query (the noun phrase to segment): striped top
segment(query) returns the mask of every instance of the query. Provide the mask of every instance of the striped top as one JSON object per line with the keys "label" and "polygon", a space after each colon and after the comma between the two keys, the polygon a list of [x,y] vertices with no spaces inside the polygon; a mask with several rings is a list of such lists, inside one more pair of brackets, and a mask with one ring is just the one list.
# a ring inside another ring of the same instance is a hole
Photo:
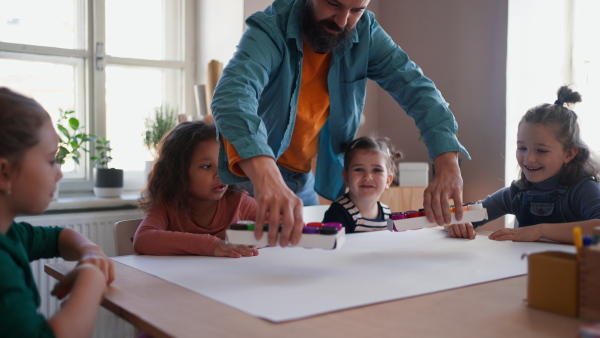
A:
{"label": "striped top", "polygon": [[345,195],[337,199],[326,213],[324,218],[324,222],[341,222],[345,228],[347,233],[358,232],[375,231],[387,229],[387,221],[391,216],[391,210],[387,205],[379,201],[378,202],[380,212],[378,219],[369,219],[363,217],[359,210],[349,198],[348,194]]}

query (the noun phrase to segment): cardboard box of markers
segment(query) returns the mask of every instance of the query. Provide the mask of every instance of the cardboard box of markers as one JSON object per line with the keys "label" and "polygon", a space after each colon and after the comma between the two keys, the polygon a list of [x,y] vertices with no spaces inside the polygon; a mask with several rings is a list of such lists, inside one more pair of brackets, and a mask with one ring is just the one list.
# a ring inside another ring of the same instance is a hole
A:
{"label": "cardboard box of markers", "polygon": [[[327,223],[318,225],[315,223],[310,223],[304,227],[302,236],[296,247],[328,249],[333,249],[340,248],[345,242],[345,231],[339,222],[334,226],[327,226]],[[268,246],[267,229],[265,225],[263,235],[260,240],[255,240],[254,229],[254,224],[250,221],[242,221],[232,225],[226,232],[227,242],[237,244],[260,246]]]}

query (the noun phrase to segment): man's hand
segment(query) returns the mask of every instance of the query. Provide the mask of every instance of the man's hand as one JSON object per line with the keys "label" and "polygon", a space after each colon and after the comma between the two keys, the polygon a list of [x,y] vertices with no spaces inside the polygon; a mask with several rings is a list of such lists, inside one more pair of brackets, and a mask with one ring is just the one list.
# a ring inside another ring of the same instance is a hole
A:
{"label": "man's hand", "polygon": [[[289,244],[293,245],[297,245],[300,240],[302,233],[302,228],[304,224],[302,214],[303,202],[287,186],[273,158],[266,156],[258,156],[249,159],[243,160],[238,163],[240,167],[250,179],[253,185],[254,191],[254,197],[257,201],[258,207],[255,230],[255,236],[257,240],[261,240],[263,231],[262,224],[269,223],[268,240],[269,246],[273,246],[277,245],[277,237],[279,233],[279,243],[283,248]],[[279,231],[280,224],[282,224],[282,229]]]}
{"label": "man's hand", "polygon": [[424,205],[427,220],[432,223],[435,222],[439,225],[442,225],[451,223],[451,217],[449,199],[453,199],[455,207],[455,216],[457,221],[461,221],[463,212],[462,207],[462,196],[463,182],[458,164],[458,152],[448,152],[439,155],[434,159],[435,171],[435,175],[433,180],[424,192]]}

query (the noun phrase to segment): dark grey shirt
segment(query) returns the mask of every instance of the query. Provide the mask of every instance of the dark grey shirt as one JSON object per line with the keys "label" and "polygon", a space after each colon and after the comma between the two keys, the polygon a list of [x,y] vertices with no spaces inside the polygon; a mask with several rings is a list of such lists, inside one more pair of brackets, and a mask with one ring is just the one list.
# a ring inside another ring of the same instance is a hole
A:
{"label": "dark grey shirt", "polygon": [[[566,222],[573,222],[594,219],[600,219],[600,184],[591,178],[586,178],[567,189],[566,198],[561,199],[561,208]],[[518,217],[521,200],[518,194],[522,191],[513,182],[510,187],[501,189],[481,201],[488,214],[488,220],[480,222],[473,222],[474,227],[478,227],[503,216],[507,214],[511,214]],[[546,194],[550,195],[554,193],[558,185],[559,176],[555,176],[544,181],[537,183],[533,183],[532,189],[523,192],[526,194],[536,194],[534,195]]]}

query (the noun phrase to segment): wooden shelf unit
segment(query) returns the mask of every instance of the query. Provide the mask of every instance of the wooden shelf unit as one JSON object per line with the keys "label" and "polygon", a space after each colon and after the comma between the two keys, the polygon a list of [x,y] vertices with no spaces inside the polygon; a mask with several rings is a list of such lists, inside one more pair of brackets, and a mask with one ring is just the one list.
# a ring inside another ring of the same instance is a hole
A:
{"label": "wooden shelf unit", "polygon": [[[388,205],[393,212],[401,212],[423,208],[423,194],[426,187],[393,186],[386,190],[381,197],[380,201]],[[321,205],[327,205],[332,202],[319,196]]]}

